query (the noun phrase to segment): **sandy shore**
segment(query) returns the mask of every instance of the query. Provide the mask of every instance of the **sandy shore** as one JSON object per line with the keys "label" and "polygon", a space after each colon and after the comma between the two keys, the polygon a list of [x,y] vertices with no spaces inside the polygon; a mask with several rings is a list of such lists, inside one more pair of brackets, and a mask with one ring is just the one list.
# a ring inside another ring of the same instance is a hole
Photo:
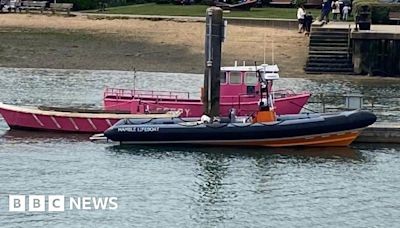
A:
{"label": "sandy shore", "polygon": [[[139,20],[94,20],[83,17],[66,17],[42,15],[10,14],[3,14],[0,18],[0,66],[11,67],[65,68],[82,69],[103,69],[130,70],[134,67],[138,70],[146,71],[183,72],[202,73],[204,63],[204,39],[205,27],[204,23],[194,22],[157,21]],[[266,62],[271,63],[273,54],[275,63],[279,64],[283,76],[300,77],[304,75],[302,68],[306,60],[308,39],[294,30],[229,25],[227,39],[223,46],[223,65],[232,65],[235,60],[253,65],[255,60],[259,63],[263,62],[265,49]]]}

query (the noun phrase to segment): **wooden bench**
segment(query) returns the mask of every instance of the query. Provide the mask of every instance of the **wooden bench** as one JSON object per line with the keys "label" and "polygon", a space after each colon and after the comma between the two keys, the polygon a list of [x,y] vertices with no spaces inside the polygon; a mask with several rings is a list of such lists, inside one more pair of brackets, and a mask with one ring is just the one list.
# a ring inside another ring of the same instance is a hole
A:
{"label": "wooden bench", "polygon": [[269,5],[276,6],[287,6],[292,5],[292,2],[289,0],[271,0],[269,3]]}
{"label": "wooden bench", "polygon": [[7,1],[1,1],[2,7],[3,8],[7,8],[8,12],[15,11],[13,12],[17,12],[17,8],[18,10],[21,4],[22,3],[18,0],[9,0]]}
{"label": "wooden bench", "polygon": [[394,22],[395,24],[400,25],[400,12],[390,11],[389,14],[389,20],[390,22]]}
{"label": "wooden bench", "polygon": [[45,9],[47,1],[22,1],[22,3],[20,7],[19,8],[20,12],[22,10],[26,10],[27,14],[30,10],[39,10],[42,14]]}
{"label": "wooden bench", "polygon": [[56,11],[66,11],[68,16],[69,14],[70,16],[70,12],[73,7],[73,3],[50,3],[50,8],[53,14],[55,14]]}
{"label": "wooden bench", "polygon": [[307,0],[304,4],[304,6],[313,7],[321,8],[322,6],[323,1],[321,0]]}
{"label": "wooden bench", "polygon": [[216,2],[216,6],[221,8],[224,10],[235,10],[250,11],[251,7],[253,7],[256,5],[257,1],[258,0],[247,0],[247,1],[235,4],[229,4],[221,2]]}

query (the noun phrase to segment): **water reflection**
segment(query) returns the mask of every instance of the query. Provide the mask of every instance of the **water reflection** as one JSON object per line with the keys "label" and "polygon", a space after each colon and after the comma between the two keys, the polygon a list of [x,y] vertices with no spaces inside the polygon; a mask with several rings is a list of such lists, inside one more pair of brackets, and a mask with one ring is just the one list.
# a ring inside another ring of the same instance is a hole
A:
{"label": "water reflection", "polygon": [[2,134],[0,132],[0,136],[3,140],[7,140],[9,142],[19,143],[20,142],[55,142],[59,141],[78,142],[83,142],[89,140],[90,134],[69,134],[57,132],[36,131],[32,131],[20,130],[11,129],[6,131]]}
{"label": "water reflection", "polygon": [[197,158],[196,161],[197,166],[195,175],[196,175],[197,196],[194,197],[193,201],[193,218],[199,222],[207,224],[209,226],[215,226],[233,217],[224,211],[231,206],[232,201],[234,201],[237,195],[236,188],[232,188],[230,183],[226,183],[225,179],[226,175],[229,175],[229,168],[231,165],[232,160],[228,157],[223,156],[222,154],[210,153],[204,153],[203,156]]}
{"label": "water reflection", "polygon": [[121,153],[127,153],[137,155],[143,155],[147,156],[150,154],[172,154],[176,153],[187,154],[197,153],[202,154],[216,158],[224,157],[231,158],[235,157],[238,158],[273,158],[277,156],[281,158],[290,157],[301,159],[306,159],[312,157],[326,159],[346,159],[361,160],[362,156],[357,149],[350,147],[304,147],[274,148],[252,147],[234,147],[198,146],[189,146],[185,145],[177,146],[170,146],[124,145],[114,145],[107,148],[110,151]]}
{"label": "water reflection", "polygon": [[[213,160],[225,158],[254,158],[258,159],[265,158],[274,158],[278,156],[280,158],[294,158],[306,160],[310,158],[331,159],[340,159],[363,160],[359,150],[349,147],[327,147],[323,148],[313,147],[274,148],[250,147],[233,147],[205,146],[199,145],[194,147],[186,145],[171,146],[123,145],[116,145],[110,142],[104,144],[107,150],[116,153],[124,153],[139,156],[173,156],[178,154],[186,156],[191,155],[194,153],[199,154],[208,158],[213,158]],[[31,131],[10,129],[0,133],[1,139],[10,142],[54,142],[58,141],[79,142],[88,142],[91,134],[75,134],[40,131]]]}
{"label": "water reflection", "polygon": [[[236,207],[236,203],[253,194],[263,197],[273,196],[288,185],[292,190],[294,183],[284,183],[288,176],[297,175],[298,167],[326,167],[331,168],[351,165],[362,162],[363,158],[357,149],[349,147],[337,148],[249,148],[227,147],[217,147],[169,146],[165,147],[153,146],[116,145],[105,148],[116,155],[123,154],[127,156],[142,156],[165,160],[187,160],[192,162],[194,167],[192,173],[194,182],[191,188],[194,194],[191,199],[191,219],[207,227],[222,226],[231,220],[241,216],[227,209]],[[292,173],[287,173],[287,170],[292,170]],[[244,216],[249,212],[243,211]]]}

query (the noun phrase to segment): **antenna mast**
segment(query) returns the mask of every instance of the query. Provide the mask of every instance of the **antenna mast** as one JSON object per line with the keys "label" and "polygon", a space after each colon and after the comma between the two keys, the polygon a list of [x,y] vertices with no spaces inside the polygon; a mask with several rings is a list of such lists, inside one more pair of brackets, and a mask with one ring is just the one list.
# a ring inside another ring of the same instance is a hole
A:
{"label": "antenna mast", "polygon": [[275,40],[271,39],[272,43],[271,41],[272,49],[272,64],[276,64],[274,62],[274,41]]}
{"label": "antenna mast", "polygon": [[133,72],[134,76],[133,74],[134,77],[133,82],[133,87],[135,92],[136,90],[136,68],[133,68]]}
{"label": "antenna mast", "polygon": [[263,61],[264,59],[263,63],[266,64],[266,33],[264,30],[264,35],[263,39],[264,45],[264,54],[263,52],[264,56],[264,57]]}

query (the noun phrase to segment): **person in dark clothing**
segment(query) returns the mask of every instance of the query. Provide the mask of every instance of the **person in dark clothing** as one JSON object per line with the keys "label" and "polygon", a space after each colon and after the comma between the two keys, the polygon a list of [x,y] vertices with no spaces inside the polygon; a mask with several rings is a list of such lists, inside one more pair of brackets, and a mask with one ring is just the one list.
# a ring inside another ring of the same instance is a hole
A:
{"label": "person in dark clothing", "polygon": [[321,12],[320,21],[325,20],[327,24],[329,21],[329,13],[331,12],[332,8],[332,4],[333,0],[328,0],[324,2],[323,5]]}
{"label": "person in dark clothing", "polygon": [[229,112],[229,116],[228,116],[231,123],[234,123],[236,120],[236,110],[235,108],[231,108]]}
{"label": "person in dark clothing", "polygon": [[9,0],[0,0],[0,12],[2,12],[4,7],[9,5]]}
{"label": "person in dark clothing", "polygon": [[306,36],[309,36],[310,33],[313,20],[313,16],[312,16],[311,12],[308,12],[305,17],[305,19],[304,23],[306,32],[305,33]]}
{"label": "person in dark clothing", "polygon": [[52,3],[56,3],[55,2],[54,0],[47,0],[46,6],[44,7],[49,8],[50,8],[50,4]]}

